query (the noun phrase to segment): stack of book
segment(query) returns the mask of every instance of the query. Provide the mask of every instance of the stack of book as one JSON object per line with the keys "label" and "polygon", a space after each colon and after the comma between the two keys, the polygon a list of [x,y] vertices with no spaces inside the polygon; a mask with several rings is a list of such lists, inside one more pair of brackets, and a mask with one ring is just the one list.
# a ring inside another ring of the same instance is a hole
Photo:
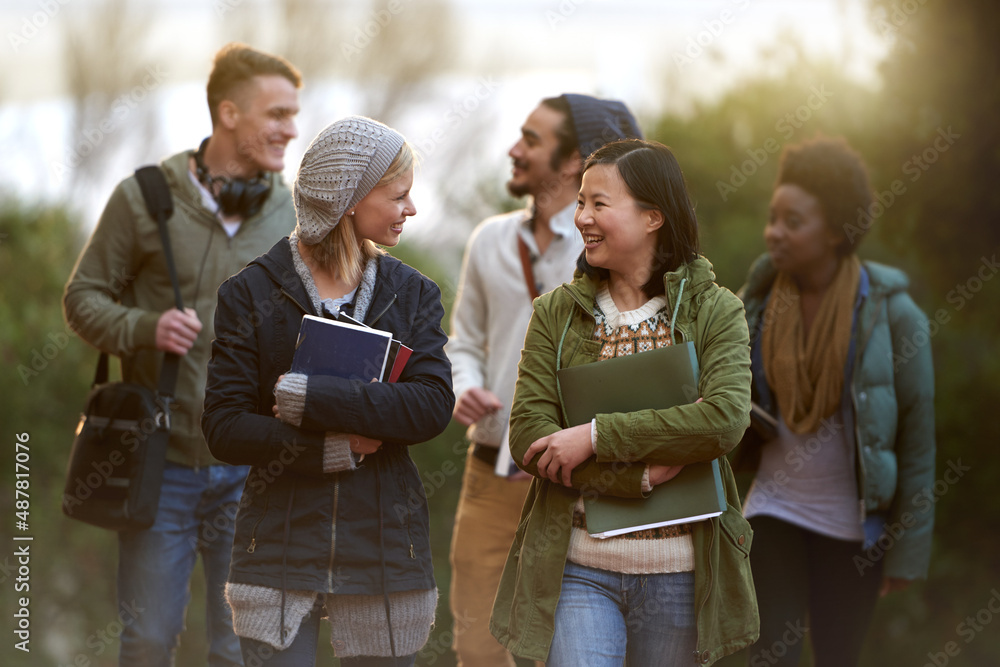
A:
{"label": "stack of book", "polygon": [[343,314],[338,320],[305,315],[301,323],[290,372],[307,374],[331,375],[348,379],[358,379],[366,382],[377,381],[395,382],[399,377],[413,350],[394,338],[391,333],[372,328]]}

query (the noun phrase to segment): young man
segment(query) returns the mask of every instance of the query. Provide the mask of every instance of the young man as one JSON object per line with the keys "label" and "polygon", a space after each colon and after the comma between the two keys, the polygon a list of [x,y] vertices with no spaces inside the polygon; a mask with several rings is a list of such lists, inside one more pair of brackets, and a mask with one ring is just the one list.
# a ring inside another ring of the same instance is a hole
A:
{"label": "young man", "polygon": [[452,577],[450,599],[459,667],[514,666],[514,660],[489,632],[489,618],[500,577],[517,525],[530,478],[521,472],[508,479],[493,474],[499,447],[503,445],[523,339],[531,313],[532,298],[570,280],[584,244],[573,223],[583,160],[606,142],[627,138],[642,138],[634,118],[624,103],[574,94],[544,99],[522,125],[521,137],[508,153],[514,162],[507,189],[515,196],[531,195],[532,203],[525,209],[489,218],[478,226],[468,242],[452,319],[451,337],[446,349],[452,361],[454,390],[458,398],[452,417],[468,427],[469,448],[451,547]]}
{"label": "young man", "polygon": [[296,222],[290,192],[281,179],[286,145],[297,135],[295,124],[301,76],[287,61],[240,44],[229,44],[217,53],[206,89],[213,129],[199,149],[181,152],[161,162],[174,202],[174,213],[167,223],[185,311],[175,309],[172,288],[156,222],[148,214],[135,177],[126,178],[115,189],[67,284],[64,300],[66,320],[85,341],[122,359],[123,379],[156,389],[164,351],[181,355],[166,464],[156,521],[149,529],[119,533],[118,601],[123,627],[119,665],[171,665],[189,599],[189,580],[198,552],[202,555],[208,591],[207,626],[211,666],[242,665],[239,642],[232,629],[231,612],[222,595],[229,568],[235,513],[248,468],[224,465],[210,455],[200,426],[218,286],[292,230]]}

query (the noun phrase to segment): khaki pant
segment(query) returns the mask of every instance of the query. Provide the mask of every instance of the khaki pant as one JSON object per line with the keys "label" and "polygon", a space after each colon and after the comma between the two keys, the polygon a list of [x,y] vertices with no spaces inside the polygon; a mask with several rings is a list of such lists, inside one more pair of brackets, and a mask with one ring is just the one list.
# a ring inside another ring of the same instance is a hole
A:
{"label": "khaki pant", "polygon": [[467,457],[461,493],[457,510],[450,557],[451,573],[450,607],[454,620],[454,645],[458,667],[514,667],[514,659],[489,632],[489,618],[502,572],[519,520],[530,480],[510,481],[495,475],[491,466],[474,456],[470,447]]}

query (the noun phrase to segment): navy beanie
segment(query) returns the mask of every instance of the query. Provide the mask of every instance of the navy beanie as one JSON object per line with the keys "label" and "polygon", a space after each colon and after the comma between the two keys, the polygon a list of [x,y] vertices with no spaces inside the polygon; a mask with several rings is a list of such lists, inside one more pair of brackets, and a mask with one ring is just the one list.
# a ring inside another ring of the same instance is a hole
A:
{"label": "navy beanie", "polygon": [[642,134],[633,115],[622,102],[615,100],[604,100],[585,95],[568,93],[561,96],[569,105],[571,112],[571,120],[576,133],[579,152],[582,160],[586,160],[589,155],[605,144],[617,140],[630,138],[643,139]]}

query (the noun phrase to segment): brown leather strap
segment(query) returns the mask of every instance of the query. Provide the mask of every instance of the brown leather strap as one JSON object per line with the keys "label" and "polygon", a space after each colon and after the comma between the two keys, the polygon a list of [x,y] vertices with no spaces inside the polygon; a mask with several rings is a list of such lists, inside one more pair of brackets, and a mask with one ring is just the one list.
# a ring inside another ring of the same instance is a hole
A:
{"label": "brown leather strap", "polygon": [[529,248],[523,238],[518,233],[518,248],[523,271],[529,294],[532,300],[539,296],[537,285],[534,277]]}

